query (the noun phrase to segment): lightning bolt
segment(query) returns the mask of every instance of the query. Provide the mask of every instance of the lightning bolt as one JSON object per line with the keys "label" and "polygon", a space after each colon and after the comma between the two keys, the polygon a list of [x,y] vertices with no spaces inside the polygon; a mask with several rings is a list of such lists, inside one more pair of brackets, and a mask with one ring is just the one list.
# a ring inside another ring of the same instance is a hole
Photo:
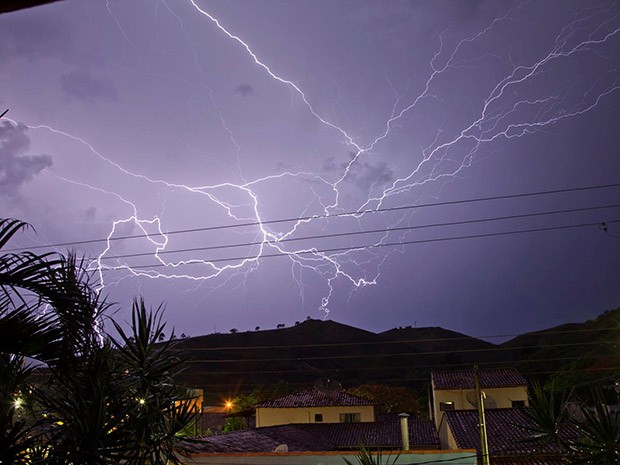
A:
{"label": "lightning bolt", "polygon": [[[408,98],[410,87],[400,93],[386,75],[386,81],[395,96],[391,111],[379,130],[365,142],[318,111],[300,85],[281,75],[264,61],[248,42],[230,30],[195,0],[188,0],[188,5],[247,55],[248,59],[270,79],[288,88],[303,104],[312,117],[328,129],[351,150],[352,156],[334,177],[310,171],[292,170],[247,180],[240,161],[241,148],[216,101],[198,61],[197,49],[178,14],[163,0],[158,0],[156,8],[161,4],[178,22],[193,50],[195,64],[202,77],[202,83],[236,152],[239,183],[231,182],[194,186],[171,182],[132,171],[100,152],[83,138],[47,125],[38,124],[28,125],[31,130],[44,130],[82,145],[90,154],[122,175],[172,192],[181,191],[203,199],[222,210],[232,223],[252,222],[255,226],[243,233],[257,237],[256,245],[241,259],[225,264],[218,260],[199,259],[167,260],[163,254],[169,245],[169,235],[163,226],[162,215],[144,218],[136,202],[112,190],[62,177],[58,179],[113,197],[128,208],[128,215],[113,221],[103,250],[92,260],[90,268],[98,273],[101,289],[109,284],[107,276],[123,276],[110,283],[115,284],[127,277],[189,280],[198,286],[207,281],[217,282],[216,288],[229,288],[237,277],[243,278],[237,286],[243,286],[249,275],[260,268],[260,259],[269,251],[286,257],[291,262],[291,277],[298,287],[303,303],[304,273],[312,273],[325,281],[325,290],[318,307],[328,315],[337,280],[348,282],[352,290],[378,284],[382,266],[392,253],[405,253],[403,248],[393,248],[387,252],[371,247],[352,247],[350,251],[322,252],[316,247],[293,247],[286,241],[307,227],[331,228],[335,221],[345,219],[364,231],[363,219],[366,215],[424,186],[455,178],[479,159],[483,147],[495,141],[519,138],[550,128],[564,120],[579,117],[597,108],[602,101],[620,90],[620,80],[617,68],[610,69],[594,82],[579,101],[571,103],[569,96],[560,89],[551,95],[533,97],[524,95],[527,85],[544,75],[555,63],[589,53],[605,60],[605,47],[620,39],[619,11],[601,8],[575,12],[573,19],[559,33],[550,49],[528,63],[514,63],[512,57],[489,54],[471,58],[463,57],[469,46],[482,41],[509,21],[523,5],[518,5],[490,22],[484,29],[460,40],[451,49],[445,45],[448,30],[439,35],[437,49],[429,63],[427,77],[416,94]],[[437,89],[441,78],[483,59],[501,60],[507,69],[488,91],[468,121],[452,134],[439,130],[425,148],[409,145],[413,165],[386,184],[374,182],[365,199],[357,204],[353,213],[343,215],[342,194],[346,183],[365,158],[377,153],[394,134],[395,128],[428,100],[442,101]],[[290,178],[308,184],[314,193],[316,203],[307,205],[296,221],[273,228],[261,215],[260,187],[276,181]],[[112,255],[113,243],[125,225],[132,225],[142,232],[155,260],[155,266],[138,267]],[[411,213],[387,220],[388,230],[411,224],[412,217]],[[385,244],[392,236],[387,230],[371,245]],[[108,0],[106,7],[126,40],[120,20],[114,16]],[[236,192],[243,200],[229,201],[228,192]],[[323,214],[308,215],[318,203]],[[318,187],[326,189],[331,195],[319,194]],[[397,237],[402,241],[409,232],[403,232]]]}

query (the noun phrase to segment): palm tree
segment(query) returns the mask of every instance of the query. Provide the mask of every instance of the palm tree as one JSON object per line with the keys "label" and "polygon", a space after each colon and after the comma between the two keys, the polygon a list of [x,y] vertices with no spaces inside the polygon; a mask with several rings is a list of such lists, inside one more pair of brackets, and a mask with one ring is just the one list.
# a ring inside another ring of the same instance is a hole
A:
{"label": "palm tree", "polygon": [[544,445],[553,445],[567,448],[565,438],[561,433],[568,423],[569,417],[565,408],[566,402],[566,396],[562,394],[558,397],[553,391],[548,391],[543,388],[539,382],[534,381],[529,391],[529,408],[522,411],[530,423],[522,428],[529,430],[530,436],[530,440],[538,442]]}
{"label": "palm tree", "polygon": [[[34,451],[43,444],[45,464],[85,463],[94,464],[126,463],[131,464],[161,464],[178,462],[175,450],[180,441],[179,434],[193,419],[189,404],[180,402],[182,396],[171,378],[179,362],[171,353],[171,340],[164,341],[161,308],[152,313],[141,300],[134,303],[131,328],[129,332],[113,321],[119,335],[116,340],[102,330],[100,323],[109,305],[96,289],[84,262],[73,255],[18,253],[0,254],[0,439],[0,463],[37,463]],[[33,386],[30,377],[33,369],[24,362],[26,355],[45,363],[49,380],[43,385]],[[19,231],[28,226],[16,220],[0,220],[0,250]],[[15,401],[31,393],[32,401],[22,405]]]}
{"label": "palm tree", "polygon": [[608,409],[601,388],[595,388],[592,392],[592,399],[593,408],[588,408],[582,403],[580,408],[582,420],[573,422],[580,434],[580,438],[570,444],[571,448],[584,458],[573,463],[577,464],[608,465],[620,465],[620,415],[617,411],[613,412]]}
{"label": "palm tree", "polygon": [[620,465],[620,415],[616,412],[612,412],[608,409],[601,388],[593,388],[589,403],[579,399],[571,403],[577,406],[572,415],[568,414],[568,398],[559,399],[555,398],[553,392],[545,391],[538,383],[534,383],[530,393],[530,407],[523,411],[530,423],[526,425],[516,425],[528,430],[531,435],[530,441],[543,446],[563,451],[564,457],[573,465]]}
{"label": "palm tree", "polygon": [[[0,352],[44,359],[53,355],[60,337],[49,315],[38,314],[43,305],[59,297],[50,281],[56,267],[62,264],[62,257],[55,254],[37,254],[30,252],[0,254]],[[16,233],[28,226],[23,222],[10,219],[0,219],[0,250],[11,240]]]}
{"label": "palm tree", "polygon": [[[27,458],[27,451],[32,451],[36,443],[36,426],[21,413],[26,408],[25,397],[30,391],[29,380],[33,369],[25,364],[25,356],[44,360],[54,358],[58,348],[61,335],[55,326],[51,314],[39,315],[39,308],[54,297],[54,289],[50,285],[50,277],[61,261],[58,257],[52,254],[39,255],[29,252],[0,254],[0,452],[0,463],[24,463]],[[0,224],[0,249],[4,248],[17,232],[27,227],[26,223],[10,219],[1,219]]]}

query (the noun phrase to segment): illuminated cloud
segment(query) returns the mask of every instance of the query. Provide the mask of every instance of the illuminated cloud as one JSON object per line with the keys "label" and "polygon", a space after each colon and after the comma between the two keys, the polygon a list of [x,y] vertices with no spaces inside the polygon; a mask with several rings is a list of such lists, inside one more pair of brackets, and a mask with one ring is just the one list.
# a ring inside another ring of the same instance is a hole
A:
{"label": "illuminated cloud", "polygon": [[26,125],[20,124],[14,125],[8,122],[0,122],[0,193],[7,195],[16,195],[21,187],[44,169],[52,166],[52,157],[46,154],[34,155],[26,154],[30,145],[30,140],[26,133],[27,129]]}

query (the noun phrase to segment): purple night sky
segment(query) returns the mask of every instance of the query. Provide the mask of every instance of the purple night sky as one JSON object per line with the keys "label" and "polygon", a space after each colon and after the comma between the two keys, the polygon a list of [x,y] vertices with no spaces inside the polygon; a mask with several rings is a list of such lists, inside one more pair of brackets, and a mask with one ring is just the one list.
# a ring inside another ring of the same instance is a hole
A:
{"label": "purple night sky", "polygon": [[[0,112],[11,109],[0,124],[0,216],[22,218],[36,228],[13,247],[53,245],[108,237],[112,240],[36,249],[66,251],[69,247],[92,259],[90,267],[100,273],[110,300],[121,304],[116,317],[125,319],[133,296],[143,294],[149,304],[167,303],[166,319],[180,332],[192,335],[288,325],[308,317],[330,319],[376,331],[404,325],[439,326],[477,336],[518,333],[586,319],[620,305],[620,211],[620,187],[341,216],[345,213],[531,192],[620,183],[620,5],[611,1],[410,1],[308,0],[298,1],[134,0],[66,1],[0,16]],[[540,212],[606,206],[610,208],[437,227],[420,226]],[[583,224],[590,226],[439,242],[434,239]],[[402,246],[365,247],[419,241]],[[312,217],[303,221],[272,221]],[[606,221],[607,233],[597,226]]]}

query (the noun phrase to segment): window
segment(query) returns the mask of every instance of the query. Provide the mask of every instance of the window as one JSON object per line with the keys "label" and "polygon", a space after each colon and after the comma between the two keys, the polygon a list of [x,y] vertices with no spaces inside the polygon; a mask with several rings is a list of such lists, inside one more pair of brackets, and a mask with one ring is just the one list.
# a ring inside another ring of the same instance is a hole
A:
{"label": "window", "polygon": [[525,401],[523,400],[513,400],[512,403],[512,408],[524,408],[525,406]]}
{"label": "window", "polygon": [[341,413],[340,416],[340,422],[343,423],[348,423],[361,422],[361,413]]}
{"label": "window", "polygon": [[450,411],[454,410],[454,403],[452,402],[440,402],[439,407],[441,412],[442,411]]}
{"label": "window", "polygon": [[323,414],[314,414],[314,421],[317,422],[323,422]]}

